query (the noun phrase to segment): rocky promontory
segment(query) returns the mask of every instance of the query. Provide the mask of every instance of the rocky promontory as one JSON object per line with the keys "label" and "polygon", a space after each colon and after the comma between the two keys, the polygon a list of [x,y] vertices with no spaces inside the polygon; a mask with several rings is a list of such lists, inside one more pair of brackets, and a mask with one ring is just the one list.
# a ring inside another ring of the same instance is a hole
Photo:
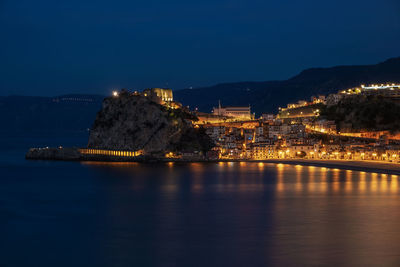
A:
{"label": "rocky promontory", "polygon": [[88,148],[98,149],[121,150],[137,151],[142,150],[147,155],[169,152],[196,151],[206,151],[212,148],[213,144],[202,128],[194,128],[191,122],[197,119],[193,114],[182,108],[173,108],[166,105],[159,104],[151,98],[140,94],[134,94],[123,90],[116,96],[112,96],[104,99],[101,110],[99,111],[95,120],[89,136]]}

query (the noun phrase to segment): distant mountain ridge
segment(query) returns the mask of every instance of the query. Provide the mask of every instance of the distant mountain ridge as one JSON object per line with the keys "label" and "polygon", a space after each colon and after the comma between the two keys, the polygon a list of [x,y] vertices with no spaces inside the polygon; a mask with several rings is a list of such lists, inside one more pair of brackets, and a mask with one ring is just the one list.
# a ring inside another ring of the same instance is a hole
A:
{"label": "distant mountain ridge", "polygon": [[[208,87],[178,90],[174,91],[174,99],[193,109],[198,106],[199,111],[210,112],[213,106],[217,106],[220,99],[223,105],[242,106],[251,105],[253,111],[259,115],[264,112],[277,113],[278,107],[282,107],[291,102],[296,102],[302,99],[308,99],[313,95],[334,93],[339,90],[357,86],[361,84],[392,82],[400,83],[400,57],[396,57],[375,65],[347,66],[342,66],[327,68],[313,68],[305,70],[290,79],[282,81],[249,82],[226,83]],[[0,96],[0,122],[2,126],[0,131],[15,132],[30,132],[85,131],[92,126],[97,113],[101,108],[101,104],[105,96],[96,95],[70,94],[53,97],[21,96]]]}
{"label": "distant mountain ridge", "polygon": [[90,128],[98,111],[100,110],[102,101],[105,96],[97,95],[86,95],[72,94],[53,97],[21,96],[0,96],[0,124],[2,125],[1,132],[31,132],[86,131]]}
{"label": "distant mountain ridge", "polygon": [[219,100],[225,105],[244,106],[251,105],[253,111],[259,114],[263,112],[267,112],[276,113],[279,106],[284,106],[289,102],[295,102],[301,99],[309,99],[312,95],[336,93],[339,90],[358,86],[363,83],[367,84],[371,83],[400,82],[400,57],[396,57],[374,65],[369,65],[341,66],[326,68],[312,68],[304,70],[299,74],[287,80],[281,81],[251,82],[226,83],[213,86],[200,88],[179,90],[174,92],[174,98],[178,101],[190,106],[199,108],[199,110],[207,112],[217,105]]}

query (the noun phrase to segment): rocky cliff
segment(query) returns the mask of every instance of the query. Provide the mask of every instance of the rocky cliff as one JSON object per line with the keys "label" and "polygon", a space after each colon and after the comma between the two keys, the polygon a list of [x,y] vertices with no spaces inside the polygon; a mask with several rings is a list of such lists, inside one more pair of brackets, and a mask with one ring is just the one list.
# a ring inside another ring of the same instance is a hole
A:
{"label": "rocky cliff", "polygon": [[144,96],[130,94],[129,92],[123,91],[118,96],[105,98],[103,102],[102,108],[98,113],[90,133],[88,147],[91,148],[125,150],[143,150],[147,154],[170,151],[208,151],[212,146],[211,141],[202,129],[194,129],[190,121],[197,119],[193,115],[181,109],[171,109],[159,104]]}

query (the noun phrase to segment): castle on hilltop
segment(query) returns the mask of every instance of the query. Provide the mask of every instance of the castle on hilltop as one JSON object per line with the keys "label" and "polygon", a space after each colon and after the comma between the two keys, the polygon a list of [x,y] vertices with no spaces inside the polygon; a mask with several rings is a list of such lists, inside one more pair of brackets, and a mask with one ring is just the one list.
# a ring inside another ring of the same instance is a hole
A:
{"label": "castle on hilltop", "polygon": [[154,95],[160,98],[162,101],[169,102],[173,101],[173,94],[172,89],[158,88],[149,88],[151,89],[146,89],[142,92],[147,96],[151,96]]}
{"label": "castle on hilltop", "polygon": [[182,108],[182,104],[173,100],[173,94],[172,89],[166,88],[149,88],[139,92],[137,91],[131,92],[125,89],[123,89],[120,91],[113,91],[112,95],[114,96],[112,97],[117,97],[122,93],[128,94],[136,96],[143,96],[158,104],[168,107],[173,109]]}

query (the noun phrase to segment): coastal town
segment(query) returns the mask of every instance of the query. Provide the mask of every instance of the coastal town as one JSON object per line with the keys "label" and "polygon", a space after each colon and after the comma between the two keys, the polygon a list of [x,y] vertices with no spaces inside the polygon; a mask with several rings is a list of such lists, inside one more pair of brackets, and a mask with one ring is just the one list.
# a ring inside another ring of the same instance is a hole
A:
{"label": "coastal town", "polygon": [[[310,100],[300,100],[295,103],[288,103],[286,107],[280,107],[277,114],[262,114],[257,117],[251,110],[251,106],[222,106],[221,101],[208,113],[192,110],[173,99],[173,93],[172,89],[155,88],[131,92],[125,90],[113,92],[110,99],[118,100],[122,95],[147,99],[151,103],[156,103],[170,112],[181,110],[193,116],[184,120],[195,129],[202,129],[212,141],[212,147],[206,151],[196,150],[179,150],[165,149],[159,153],[150,152],[144,148],[134,149],[122,149],[90,145],[86,148],[79,148],[72,157],[91,160],[130,161],[150,157],[168,161],[196,161],[200,160],[217,161],[256,161],[280,159],[341,160],[395,162],[400,163],[400,134],[394,131],[384,130],[355,129],[351,124],[342,125],[339,130],[337,121],[327,119],[325,110],[347,99],[376,96],[395,102],[400,101],[400,84],[383,84],[361,85],[356,88],[349,88],[327,96],[320,95],[311,97]],[[32,149],[31,154],[36,154],[47,149]]]}
{"label": "coastal town", "polygon": [[400,100],[400,85],[392,84],[380,84],[347,89],[326,97],[321,95],[311,97],[310,101],[300,100],[296,103],[290,103],[284,108],[280,108],[278,114],[263,114],[256,120],[249,107],[223,107],[219,106],[213,109],[212,114],[198,113],[199,121],[194,124],[207,128],[206,132],[216,143],[215,151],[220,159],[262,160],[267,159],[292,159],[296,158],[311,159],[377,160],[378,161],[399,162],[400,145],[400,135],[389,131],[371,131],[367,130],[355,131],[350,124],[347,128],[338,130],[334,121],[321,117],[321,110],[325,107],[334,105],[343,99],[350,97],[377,95],[396,101]]}

